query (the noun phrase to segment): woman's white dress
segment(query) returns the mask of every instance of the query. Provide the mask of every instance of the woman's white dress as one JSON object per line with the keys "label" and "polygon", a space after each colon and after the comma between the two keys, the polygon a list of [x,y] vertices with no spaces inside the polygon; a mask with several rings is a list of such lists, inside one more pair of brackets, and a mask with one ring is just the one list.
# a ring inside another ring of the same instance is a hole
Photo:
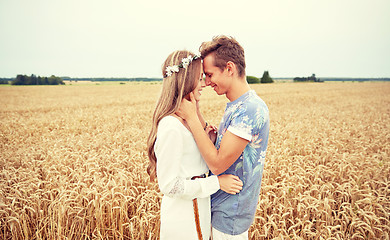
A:
{"label": "woman's white dress", "polygon": [[210,235],[211,227],[210,195],[214,193],[220,188],[217,176],[213,176],[191,180],[191,177],[201,175],[208,172],[208,168],[201,155],[194,139],[190,131],[176,118],[172,116],[167,116],[160,121],[158,126],[157,137],[154,148],[157,159],[157,178],[160,190],[163,194],[161,206],[161,214],[160,237],[161,240],[167,239],[171,240],[176,239],[198,239],[196,228],[192,199],[197,198],[199,211],[199,216],[203,239],[209,239]]}

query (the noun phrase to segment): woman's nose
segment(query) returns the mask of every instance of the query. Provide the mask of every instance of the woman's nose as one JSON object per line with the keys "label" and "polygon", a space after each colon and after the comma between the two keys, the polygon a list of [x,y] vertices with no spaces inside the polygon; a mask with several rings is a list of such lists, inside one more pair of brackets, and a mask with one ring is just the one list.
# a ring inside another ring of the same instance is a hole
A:
{"label": "woman's nose", "polygon": [[212,83],[211,82],[206,76],[205,81],[206,86],[208,86]]}

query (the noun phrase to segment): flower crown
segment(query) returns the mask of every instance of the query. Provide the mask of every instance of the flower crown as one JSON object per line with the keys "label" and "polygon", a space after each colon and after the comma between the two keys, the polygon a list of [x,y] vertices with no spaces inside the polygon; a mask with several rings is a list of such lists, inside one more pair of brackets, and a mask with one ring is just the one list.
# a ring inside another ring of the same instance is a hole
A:
{"label": "flower crown", "polygon": [[187,57],[182,59],[181,63],[179,65],[167,66],[165,70],[166,71],[166,75],[165,73],[164,78],[167,77],[171,76],[174,72],[179,72],[179,69],[182,68],[186,69],[188,66],[192,61],[197,59],[201,57],[197,55],[194,56],[190,55]]}

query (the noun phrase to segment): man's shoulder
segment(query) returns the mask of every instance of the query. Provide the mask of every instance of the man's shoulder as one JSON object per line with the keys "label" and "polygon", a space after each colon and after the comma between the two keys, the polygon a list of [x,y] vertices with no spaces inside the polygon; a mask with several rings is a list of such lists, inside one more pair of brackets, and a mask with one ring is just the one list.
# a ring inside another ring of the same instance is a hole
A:
{"label": "man's shoulder", "polygon": [[268,112],[268,108],[265,102],[254,92],[255,93],[251,94],[247,101],[243,102],[243,109],[244,109],[249,112],[256,112],[260,111],[265,112],[263,111]]}
{"label": "man's shoulder", "polygon": [[252,104],[263,105],[267,106],[266,105],[266,104],[262,98],[253,90],[252,89],[251,93],[248,98],[249,101],[248,102]]}

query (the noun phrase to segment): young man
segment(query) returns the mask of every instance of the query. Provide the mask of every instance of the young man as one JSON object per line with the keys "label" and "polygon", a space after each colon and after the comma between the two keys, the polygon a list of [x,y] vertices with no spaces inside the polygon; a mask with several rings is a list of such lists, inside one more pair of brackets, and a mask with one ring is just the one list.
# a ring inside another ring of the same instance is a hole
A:
{"label": "young man", "polygon": [[221,123],[219,128],[215,146],[204,131],[205,127],[199,119],[197,113],[196,102],[191,94],[191,101],[183,100],[177,113],[186,121],[192,132],[199,149],[211,172],[216,175],[224,173],[237,175],[243,182],[243,189],[239,194],[231,195],[219,191],[212,196],[212,213],[213,239],[248,239],[248,230],[253,221],[257,206],[260,190],[269,132],[269,112],[265,103],[248,84],[246,80],[244,50],[234,38],[223,36],[216,36],[209,42],[205,42],[201,45],[200,50],[202,56],[206,85],[211,86],[218,95],[225,95],[229,100]]}

